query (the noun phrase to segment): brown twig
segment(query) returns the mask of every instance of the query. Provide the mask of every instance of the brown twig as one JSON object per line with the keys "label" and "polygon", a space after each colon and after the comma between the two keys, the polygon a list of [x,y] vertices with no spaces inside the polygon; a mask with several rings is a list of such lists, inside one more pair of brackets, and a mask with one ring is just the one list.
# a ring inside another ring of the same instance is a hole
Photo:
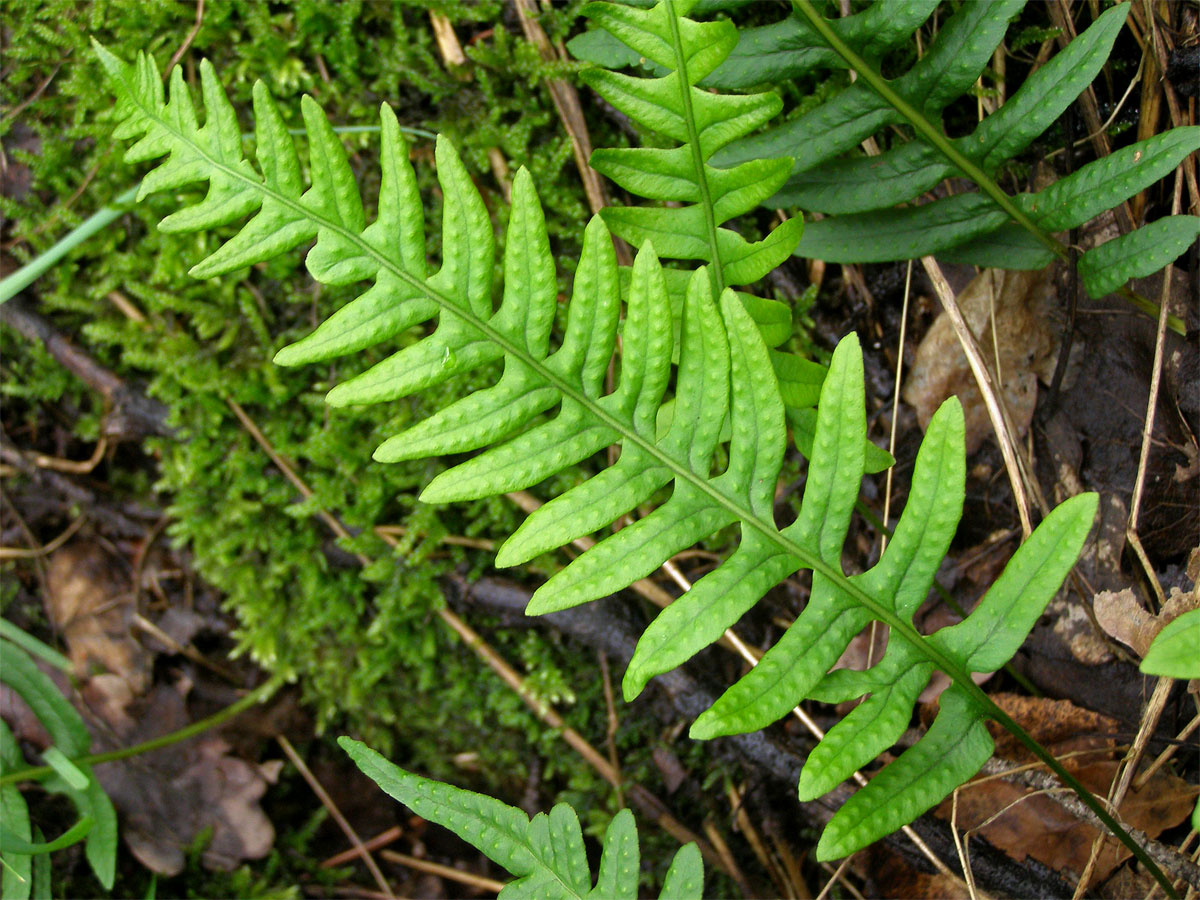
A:
{"label": "brown twig", "polygon": [[[601,672],[603,691],[607,713],[607,724],[605,741],[610,763],[620,778],[620,768],[616,745],[616,736],[619,729],[619,720],[616,710],[607,656],[602,650],[596,650]],[[618,783],[615,788],[618,807],[625,807],[622,784]]]}
{"label": "brown twig", "polygon": [[194,24],[185,37],[183,41],[173,54],[164,70],[164,81],[168,78],[171,71],[193,42],[202,25],[205,4],[205,0],[197,0],[196,14]]}
{"label": "brown twig", "polygon": [[420,858],[390,850],[382,850],[379,855],[386,860],[420,871],[483,890],[498,893],[506,887],[504,883],[493,879]]}
{"label": "brown twig", "polygon": [[[1156,332],[1154,356],[1137,471],[1126,530],[1126,540],[1133,549],[1154,592],[1160,609],[1167,602],[1162,587],[1141,543],[1138,533],[1138,525],[1154,425],[1162,373],[1167,319],[1169,307],[1169,292],[1172,279],[1173,266],[1168,264],[1163,271],[1163,282],[1160,295],[1159,315]],[[1182,186],[1182,167],[1176,169],[1172,206],[1172,214],[1177,215],[1180,209]]]}
{"label": "brown twig", "polygon": [[77,348],[45,319],[28,307],[20,297],[15,297],[0,306],[0,321],[12,328],[29,340],[40,342],[53,359],[106,399],[112,408],[110,417],[132,431],[140,431],[144,434],[170,435],[170,429],[165,425],[167,411],[165,406],[128,387],[124,381]]}
{"label": "brown twig", "polygon": [[[362,847],[370,852],[383,848],[397,840],[403,835],[403,830],[398,826],[391,826],[379,834],[363,842]],[[319,868],[331,868],[346,864],[358,858],[359,854],[358,849],[353,847],[325,859],[320,864]]]}
{"label": "brown twig", "polygon": [[302,776],[352,844],[357,854],[363,861],[383,893],[391,899],[395,896],[370,852],[366,849],[357,833],[296,751],[285,735],[277,734],[276,739],[286,755]]}
{"label": "brown twig", "polygon": [[1034,480],[1028,473],[1023,456],[1019,450],[1007,412],[994,386],[991,375],[977,341],[960,311],[954,294],[933,256],[924,256],[921,261],[943,308],[949,318],[975,378],[997,438],[1013,492],[1024,536],[1028,537],[1033,531],[1029,496],[1031,492],[1040,495]]}
{"label": "brown twig", "polygon": [[445,64],[458,69],[466,65],[467,60],[449,19],[443,14],[430,10],[429,16],[439,50]]}
{"label": "brown twig", "polygon": [[[86,517],[81,515],[74,519],[66,529],[54,539],[44,545],[38,545],[30,549],[15,547],[0,547],[0,560],[23,559],[33,559],[45,557],[63,545],[86,522]],[[29,534],[30,539],[33,535]]]}
{"label": "brown twig", "polygon": [[81,461],[66,459],[40,454],[35,454],[32,459],[35,466],[69,474],[87,474],[93,471],[103,457],[108,447],[107,439],[103,434],[97,442],[93,452],[89,458]]}

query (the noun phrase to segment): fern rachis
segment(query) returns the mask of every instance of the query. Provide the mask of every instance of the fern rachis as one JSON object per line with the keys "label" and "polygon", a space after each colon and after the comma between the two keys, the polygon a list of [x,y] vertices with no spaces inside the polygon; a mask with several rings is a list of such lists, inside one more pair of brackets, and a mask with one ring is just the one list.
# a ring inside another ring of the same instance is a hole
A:
{"label": "fern rachis", "polygon": [[[879,566],[850,579],[841,570],[840,553],[866,461],[861,352],[853,335],[840,343],[822,388],[809,477],[798,520],[781,531],[773,523],[772,498],[787,437],[780,387],[770,353],[744,303],[728,286],[715,294],[712,269],[703,266],[686,278],[672,422],[661,436],[656,421],[670,381],[674,341],[668,280],[651,245],[641,246],[624,299],[608,230],[598,217],[587,228],[562,343],[550,350],[555,302],[553,265],[532,180],[522,169],[515,178],[502,300],[492,311],[494,240],[487,211],[452,147],[439,138],[436,157],[444,201],[442,267],[430,277],[424,259],[423,214],[403,139],[388,106],[381,110],[383,175],[378,218],[369,226],[342,148],[313,100],[304,98],[313,183],[303,191],[295,150],[265,89],[254,90],[261,175],[243,158],[235,118],[210,66],[200,66],[207,122],[200,127],[178,69],[165,102],[157,72],[147,57],[128,67],[98,48],[118,95],[119,136],[137,138],[130,159],[170,158],[147,177],[142,193],[208,179],[210,195],[199,205],[165,220],[176,231],[209,228],[254,214],[242,231],[192,271],[202,277],[230,272],[317,239],[306,263],[314,278],[330,283],[371,282],[371,286],[307,338],[279,352],[278,362],[295,365],[353,352],[436,317],[432,333],[329,393],[334,405],[388,401],[502,357],[505,371],[497,385],[462,398],[413,431],[390,439],[376,453],[382,460],[482,449],[481,455],[434,478],[423,497],[440,501],[485,496],[533,484],[614,442],[623,448],[617,465],[542,507],[500,550],[498,563],[516,563],[604,526],[671,482],[671,499],[645,518],[607,538],[541,587],[530,604],[531,613],[568,608],[627,586],[680,549],[733,522],[741,525],[741,546],[649,627],[625,676],[626,697],[635,696],[650,677],[681,663],[717,637],[779,579],[803,567],[815,572],[810,606],[763,663],[695,723],[696,735],[756,729],[810,694],[874,695],[892,720],[910,713],[917,673],[939,667],[954,681],[931,732],[863,789],[832,822],[819,849],[823,857],[846,854],[911,820],[971,775],[992,751],[981,720],[995,717],[1044,758],[1048,756],[971,681],[970,672],[996,669],[1015,650],[1073,562],[1091,522],[1096,498],[1087,494],[1062,504],[1025,544],[972,617],[928,639],[918,634],[910,619],[943,555],[963,502],[952,476],[962,457],[961,414],[953,401],[938,415],[919,464],[929,516],[915,502]],[[873,619],[889,624],[893,638],[879,666],[856,675],[825,675],[855,630]],[[613,352],[621,299],[627,303],[619,379],[612,393],[603,394],[603,373]],[[728,465],[717,475],[711,471],[726,415],[729,420]],[[638,13],[624,20],[661,38],[662,19]],[[805,791],[827,784],[836,769],[819,759]],[[838,618],[838,628],[813,627],[826,611]],[[876,747],[890,732],[867,727]],[[557,414],[531,427],[534,417],[557,407]],[[954,763],[930,768],[929,759],[944,756]]]}

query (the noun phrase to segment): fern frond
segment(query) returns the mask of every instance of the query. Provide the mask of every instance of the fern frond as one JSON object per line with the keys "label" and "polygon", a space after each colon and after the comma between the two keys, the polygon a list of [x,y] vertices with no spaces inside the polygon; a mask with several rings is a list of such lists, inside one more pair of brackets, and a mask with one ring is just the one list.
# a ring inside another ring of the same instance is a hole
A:
{"label": "fern frond", "polygon": [[788,220],[761,241],[750,243],[723,223],[748,211],[775,193],[787,178],[792,161],[781,158],[761,158],[721,170],[709,164],[714,154],[736,139],[745,136],[777,115],[782,105],[775,94],[726,95],[711,93],[695,86],[725,60],[739,39],[735,27],[728,21],[699,23],[686,18],[695,0],[668,0],[645,10],[605,2],[589,3],[583,13],[641,56],[663,68],[666,74],[656,78],[634,77],[599,68],[585,70],[582,79],[613,106],[680,145],[672,149],[642,148],[596,150],[590,164],[624,188],[647,199],[684,204],[677,207],[627,207],[606,209],[601,213],[611,230],[637,247],[651,240],[664,257],[698,260],[708,265],[715,296],[726,286],[755,283],[789,256],[800,237],[802,221]]}
{"label": "fern frond", "polygon": [[[970,673],[997,667],[1019,644],[1073,562],[1092,519],[1094,496],[1069,500],[1036,531],[978,610],[960,626],[926,638],[911,623],[961,513],[962,421],[954,400],[934,419],[918,464],[917,487],[889,551],[871,572],[847,578],[839,558],[867,458],[861,349],[852,335],[841,342],[821,386],[808,481],[797,523],[779,530],[772,505],[787,439],[784,404],[771,352],[742,298],[721,282],[763,255],[757,251],[703,266],[686,277],[673,396],[668,398],[675,344],[666,275],[649,241],[641,247],[630,275],[618,382],[604,394],[604,373],[613,355],[620,309],[620,279],[608,229],[598,216],[586,228],[561,345],[553,347],[554,273],[544,219],[530,177],[523,169],[514,178],[501,303],[493,308],[494,239],[486,209],[451,145],[439,138],[435,155],[443,200],[442,263],[431,275],[424,260],[422,206],[394,114],[382,108],[382,185],[377,219],[369,225],[343,149],[314,100],[303,101],[312,182],[305,190],[293,145],[265,88],[254,89],[259,170],[242,156],[233,113],[208,63],[200,65],[206,120],[201,127],[178,71],[165,100],[154,64],[144,56],[129,67],[99,48],[118,96],[121,136],[135,138],[132,159],[169,158],[146,178],[147,191],[207,179],[208,197],[167,220],[174,229],[210,227],[250,215],[249,223],[194,271],[203,276],[245,267],[317,238],[306,265],[317,280],[337,284],[365,281],[368,287],[308,337],[279,352],[280,363],[300,364],[360,350],[420,323],[437,322],[431,333],[329,392],[334,405],[392,400],[500,359],[504,371],[494,386],[471,393],[375,451],[380,460],[479,450],[480,454],[433,479],[421,497],[442,502],[526,488],[614,443],[622,448],[618,464],[549,502],[530,517],[498,552],[498,564],[513,565],[607,525],[670,484],[672,496],[653,513],[597,543],[537,590],[529,612],[567,609],[626,587],[680,550],[732,523],[740,528],[740,545],[730,558],[698,582],[646,630],[624,679],[626,697],[718,638],[775,583],[803,567],[815,572],[810,606],[758,668],[695,724],[698,737],[757,728],[816,691],[856,630],[874,618],[890,627],[889,651],[861,680],[831,674],[824,690],[870,692],[879,720],[850,722],[877,745],[890,743],[930,669],[942,669],[955,684],[936,725],[915,753],[939,752],[962,760],[948,774],[897,760],[837,819],[822,855],[849,852],[920,814],[982,763],[981,721],[988,715],[1019,731],[971,680]],[[690,81],[709,73],[716,57],[695,36],[721,36],[664,16],[665,1],[650,20],[614,17],[649,54],[680,51],[695,123],[715,123],[719,108],[696,99]],[[617,82],[633,97],[654,98],[669,111],[674,100],[661,86]],[[708,135],[697,125],[700,159],[742,126],[730,123]],[[826,785],[845,765],[819,757],[807,779]],[[761,118],[761,100],[737,100],[746,121]],[[716,472],[717,448],[728,439],[728,463]],[[689,120],[666,116],[679,136]],[[670,401],[670,424],[660,427],[659,415]],[[713,247],[743,246],[719,237]]]}
{"label": "fern frond", "polygon": [[[639,852],[636,828],[631,812],[624,808],[612,820],[605,835],[596,885],[592,886],[579,820],[574,810],[564,802],[555,806],[549,814],[539,813],[531,820],[523,811],[490,797],[461,789],[406,772],[361,743],[344,737],[337,741],[363,773],[394,798],[424,818],[447,827],[517,878],[499,893],[504,900],[523,898],[594,900],[634,899],[638,896]],[[700,897],[704,870],[700,853],[694,842],[678,850],[664,881],[660,899]]]}
{"label": "fern frond", "polygon": [[[927,51],[907,72],[887,82],[877,72],[878,43],[867,31],[843,23],[889,13],[901,4],[878,3],[851,19],[826,21],[804,0],[798,0],[794,15],[759,38],[773,43],[758,47],[757,61],[744,52],[739,79],[764,83],[829,66],[830,51],[863,77],[839,94],[789,122],[737,142],[715,158],[719,166],[788,154],[797,160],[786,184],[766,205],[793,205],[828,216],[808,225],[796,254],[833,262],[884,262],[935,253],[946,260],[1006,268],[1039,269],[1067,251],[1052,233],[1078,226],[1153,184],[1200,147],[1200,127],[1175,128],[1096,161],[1042,191],[1009,197],[994,182],[998,170],[1048,128],[1099,73],[1128,14],[1127,4],[1112,7],[1025,82],[997,111],[983,119],[973,134],[950,140],[938,122],[943,109],[975,83],[1024,0],[965,4],[944,24]],[[1129,278],[1158,271],[1134,249],[1150,242],[1133,240],[1129,245],[1088,251],[1079,260],[1088,293],[1113,290]],[[874,157],[853,155],[858,144],[887,125],[911,124],[915,138]],[[974,179],[983,193],[953,196],[917,206],[903,206],[950,176]],[[1190,217],[1165,228],[1170,242],[1158,244],[1158,257],[1174,259],[1196,237]],[[780,45],[785,34],[821,51],[792,56]],[[914,2],[896,10],[911,29],[923,8]]]}

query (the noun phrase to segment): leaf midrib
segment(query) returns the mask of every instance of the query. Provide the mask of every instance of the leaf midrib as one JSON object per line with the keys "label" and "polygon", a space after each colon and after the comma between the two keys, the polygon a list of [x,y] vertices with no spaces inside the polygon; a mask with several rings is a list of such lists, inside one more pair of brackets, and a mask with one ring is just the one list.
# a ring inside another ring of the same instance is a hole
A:
{"label": "leaf midrib", "polygon": [[704,217],[711,257],[710,273],[714,298],[718,298],[725,287],[723,267],[721,262],[714,205],[706,175],[705,166],[690,93],[691,87],[687,78],[687,60],[684,54],[681,34],[673,0],[665,0],[670,14],[668,18],[672,42],[672,49],[676,62],[675,73],[678,80],[684,120],[688,135],[688,144],[697,177],[697,185],[700,192],[700,204]]}

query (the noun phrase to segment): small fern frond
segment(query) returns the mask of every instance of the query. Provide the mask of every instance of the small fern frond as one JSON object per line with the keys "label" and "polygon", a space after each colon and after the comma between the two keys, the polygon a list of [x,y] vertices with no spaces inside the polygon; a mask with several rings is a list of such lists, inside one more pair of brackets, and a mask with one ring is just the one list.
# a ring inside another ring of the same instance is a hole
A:
{"label": "small fern frond", "polygon": [[660,78],[640,78],[597,68],[584,71],[583,80],[620,111],[680,145],[671,149],[645,148],[599,149],[590,158],[593,167],[626,189],[648,199],[682,204],[676,207],[625,207],[605,209],[602,214],[611,231],[638,247],[651,240],[663,257],[698,260],[708,265],[715,296],[726,286],[750,284],[760,279],[790,255],[801,235],[802,220],[787,220],[762,241],[750,242],[722,224],[747,212],[775,193],[788,177],[792,161],[781,158],[761,158],[721,170],[709,164],[714,154],[736,139],[745,136],[777,115],[783,105],[775,94],[732,95],[711,93],[695,86],[723,62],[738,41],[737,29],[728,21],[700,23],[687,18],[695,0],[666,0],[644,10],[607,2],[588,3],[583,13],[641,56],[666,70]]}
{"label": "small fern frond", "polygon": [[[517,878],[499,893],[501,899],[538,898],[545,900],[636,900],[640,866],[637,829],[629,809],[622,809],[612,820],[604,837],[597,881],[593,888],[578,815],[566,802],[556,805],[549,814],[539,813],[531,820],[522,810],[487,796],[460,789],[406,772],[361,743],[342,736],[338,742],[362,772],[388,794],[424,818],[448,828]],[[659,897],[663,900],[701,897],[704,864],[694,842],[679,849],[668,871]]]}
{"label": "small fern frond", "polygon": [[[760,34],[744,33],[738,80],[765,83],[830,66],[830,52],[862,76],[853,85],[798,117],[729,146],[714,162],[726,165],[787,154],[797,160],[785,185],[766,205],[797,206],[827,216],[809,224],[795,253],[832,262],[859,263],[901,260],[935,253],[945,260],[1005,268],[1038,269],[1067,252],[1053,232],[1077,227],[1151,185],[1200,147],[1200,127],[1181,127],[1147,139],[1088,165],[1042,191],[1009,197],[994,182],[999,169],[1051,126],[1101,70],[1128,15],[1128,5],[1114,5],[1031,77],[996,111],[982,120],[972,134],[952,140],[942,130],[939,117],[947,105],[967,91],[983,71],[1024,0],[965,4],[943,25],[927,51],[908,71],[889,81],[878,75],[879,40],[856,23],[894,12],[912,30],[932,8],[930,4],[881,2],[848,19],[827,21],[806,0],[797,0],[794,16]],[[1141,252],[1151,240],[1132,238],[1082,254],[1079,263],[1086,290],[1095,297],[1114,289],[1130,278],[1150,274],[1185,250],[1200,232],[1200,218],[1185,215],[1159,228],[1153,258]],[[888,125],[912,125],[915,137],[874,157],[855,155],[856,145]],[[949,176],[973,179],[983,192],[953,196],[916,206],[904,206]],[[784,40],[799,40],[802,52],[794,53]]]}
{"label": "small fern frond", "polygon": [[[22,647],[0,637],[0,682],[24,700],[53,743],[43,756],[49,764],[57,750],[55,774],[42,782],[46,791],[68,797],[80,816],[75,825],[52,842],[29,845],[33,835],[26,803],[15,785],[0,786],[0,806],[4,813],[0,849],[5,855],[4,896],[30,897],[29,858],[83,840],[85,856],[99,883],[111,889],[115,878],[117,842],[117,813],[89,765],[71,762],[87,755],[91,741],[85,722],[46,673],[42,672]],[[0,720],[0,775],[26,768],[23,753],[14,733]],[[23,880],[15,879],[8,873],[10,864]],[[48,894],[49,884],[42,885]]]}

